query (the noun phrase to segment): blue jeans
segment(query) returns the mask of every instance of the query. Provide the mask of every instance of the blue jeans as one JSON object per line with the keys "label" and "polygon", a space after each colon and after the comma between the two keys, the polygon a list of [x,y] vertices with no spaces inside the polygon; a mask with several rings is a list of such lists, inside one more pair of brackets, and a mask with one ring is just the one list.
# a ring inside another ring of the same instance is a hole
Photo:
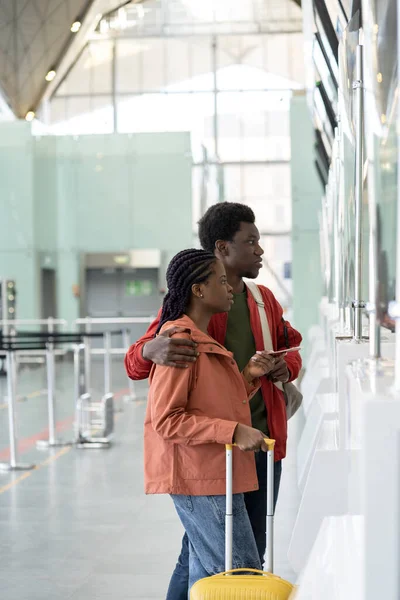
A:
{"label": "blue jeans", "polygon": [[[266,453],[260,452],[255,454],[256,465],[259,484],[259,490],[252,492],[244,493],[244,500],[256,543],[261,564],[263,564],[266,545],[266,501],[267,479],[267,457]],[[181,552],[170,582],[166,598],[166,600],[187,600],[188,596],[189,582],[189,577],[190,545],[187,534],[185,533],[182,540],[182,545]],[[276,506],[280,484],[282,468],[282,463],[279,461],[274,464],[274,506]],[[225,496],[220,496],[223,500],[223,513],[225,513]],[[204,573],[204,578],[209,573]],[[249,567],[249,563],[245,566]]]}
{"label": "blue jeans", "polygon": [[[224,571],[225,563],[225,496],[194,496],[172,495],[171,497],[186,533],[188,539],[189,555],[189,577],[187,593],[196,581],[205,577]],[[251,525],[247,511],[243,494],[233,494],[233,539],[232,568],[247,568],[261,569],[261,564]]]}

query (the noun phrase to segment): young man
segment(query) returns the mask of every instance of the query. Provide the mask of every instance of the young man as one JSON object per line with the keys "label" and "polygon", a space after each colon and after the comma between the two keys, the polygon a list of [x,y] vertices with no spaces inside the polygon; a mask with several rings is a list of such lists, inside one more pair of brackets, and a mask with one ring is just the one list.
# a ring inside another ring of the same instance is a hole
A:
{"label": "young man", "polygon": [[[257,304],[245,285],[243,278],[256,279],[261,268],[263,251],[259,244],[260,238],[253,211],[245,205],[226,202],[211,206],[199,222],[199,237],[203,249],[213,252],[224,264],[228,281],[234,292],[234,303],[230,312],[212,316],[208,333],[232,353],[241,371],[256,351],[263,349],[263,338]],[[285,457],[287,432],[286,408],[283,394],[272,382],[277,381],[286,382],[296,379],[301,368],[301,358],[297,352],[290,352],[286,356],[274,359],[274,368],[268,377],[263,377],[261,390],[251,400],[252,425],[268,436],[276,439],[275,456],[275,503],[278,495],[281,473],[281,460]],[[171,339],[171,335],[179,330],[171,328],[154,338],[159,320],[159,314],[144,336],[129,349],[125,358],[125,367],[129,377],[136,380],[148,378],[153,363],[179,368],[186,368],[188,363],[195,361],[197,355],[195,345],[187,340]],[[267,471],[266,453],[255,453],[259,490],[245,494],[245,501],[262,564],[265,551],[266,495]],[[260,285],[271,334],[274,350],[286,349],[288,340],[290,347],[299,346],[302,338],[299,333],[283,320],[281,307],[270,290]],[[167,600],[187,600],[189,551],[187,539],[184,535],[181,554],[170,583]]]}

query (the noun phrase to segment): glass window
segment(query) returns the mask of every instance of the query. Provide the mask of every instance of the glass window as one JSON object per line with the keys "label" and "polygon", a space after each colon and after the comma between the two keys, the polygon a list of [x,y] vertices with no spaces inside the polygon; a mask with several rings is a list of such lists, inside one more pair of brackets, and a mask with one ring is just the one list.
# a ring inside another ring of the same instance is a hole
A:
{"label": "glass window", "polygon": [[[264,42],[264,36],[261,35],[257,36],[253,35],[249,36],[243,35],[222,35],[218,36],[217,49],[217,64],[219,68],[231,65],[247,65],[261,69],[265,69]],[[238,89],[238,84],[238,80],[236,80],[236,85],[234,89]],[[239,86],[243,86],[240,81]]]}
{"label": "glass window", "polygon": [[212,53],[212,41],[209,36],[199,37],[201,36],[191,37],[191,74],[193,78],[196,78],[196,83],[193,87],[193,91],[202,91],[200,90],[211,91],[214,87],[214,78],[212,72],[213,68]]}
{"label": "glass window", "polygon": [[289,231],[291,224],[291,200],[290,177],[290,165],[273,165],[263,164],[257,165],[244,164],[240,165],[224,165],[224,178],[225,200],[246,203],[252,207],[257,217],[258,226],[260,230],[266,232],[270,231],[279,232]]}
{"label": "glass window", "polygon": [[243,202],[244,190],[242,186],[243,182],[242,177],[242,171],[243,167],[240,165],[224,165],[223,168],[224,194],[224,199],[228,201],[239,202]]}
{"label": "glass window", "polygon": [[77,98],[73,97],[69,98],[54,100],[51,107],[51,119],[54,124],[52,129],[53,133],[60,135],[71,135],[105,133],[111,133],[113,130],[113,111],[111,97],[104,96],[98,97],[87,96]]}
{"label": "glass window", "polygon": [[118,117],[119,131],[123,132],[186,131],[192,132],[193,142],[197,143],[210,135],[209,126],[212,121],[214,106],[213,95],[206,93],[196,94],[186,93],[178,94],[154,93],[121,98],[118,103]]}
{"label": "glass window", "polygon": [[139,39],[135,40],[118,40],[117,47],[116,93],[130,93],[141,92],[143,88],[143,55],[150,52],[151,45],[151,41],[144,39]]}
{"label": "glass window", "polygon": [[101,41],[88,44],[84,49],[73,68],[64,81],[57,90],[57,96],[68,95],[75,96],[85,94],[94,94],[111,93],[112,85],[111,67],[112,63],[113,45],[112,41]]}
{"label": "glass window", "polygon": [[[169,40],[154,38],[147,41],[147,46],[142,48],[141,54],[142,62],[142,90],[147,91],[159,91],[167,84],[168,78],[167,74],[168,56],[168,52]],[[132,40],[131,43],[135,45],[136,40]]]}
{"label": "glass window", "polygon": [[90,89],[91,93],[111,93],[112,87],[112,71],[111,67],[113,58],[113,41],[102,41],[100,42],[89,44],[89,56],[85,61],[83,65],[83,70],[88,72],[88,74],[90,81]]}
{"label": "glass window", "polygon": [[165,85],[167,86],[183,84],[182,87],[186,91],[190,91],[190,87],[187,82],[193,75],[191,67],[191,55],[192,45],[190,42],[190,38],[176,38],[174,39],[169,39],[164,48],[165,55],[166,73]]}
{"label": "glass window", "polygon": [[222,161],[245,161],[290,160],[289,105],[290,94],[285,93],[251,92],[224,92],[218,94],[218,116],[219,156]]}
{"label": "glass window", "polygon": [[196,225],[199,220],[201,216],[201,209],[203,204],[204,192],[205,194],[204,185],[204,169],[202,165],[192,166],[192,216],[193,232],[196,232]]}
{"label": "glass window", "polygon": [[86,45],[76,63],[64,81],[58,89],[56,95],[68,95],[80,93],[83,94],[90,94],[90,83],[87,71],[86,72],[83,65],[90,59],[89,49],[89,45]]}

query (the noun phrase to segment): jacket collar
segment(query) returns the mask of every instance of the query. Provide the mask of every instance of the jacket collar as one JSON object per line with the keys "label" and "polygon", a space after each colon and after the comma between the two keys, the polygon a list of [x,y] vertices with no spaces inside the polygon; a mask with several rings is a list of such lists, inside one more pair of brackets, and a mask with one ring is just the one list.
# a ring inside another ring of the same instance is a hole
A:
{"label": "jacket collar", "polygon": [[197,345],[197,351],[201,352],[218,354],[222,354],[229,357],[233,357],[233,354],[227,350],[224,346],[217,342],[214,338],[200,330],[192,320],[187,315],[183,315],[182,317],[174,321],[169,322],[163,327],[173,327],[173,326],[185,328],[190,337]]}

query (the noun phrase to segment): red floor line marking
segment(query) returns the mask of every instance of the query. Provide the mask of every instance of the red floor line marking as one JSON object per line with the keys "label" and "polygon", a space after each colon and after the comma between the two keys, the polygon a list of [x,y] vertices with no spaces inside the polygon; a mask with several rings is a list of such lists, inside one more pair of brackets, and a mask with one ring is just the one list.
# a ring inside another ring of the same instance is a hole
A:
{"label": "red floor line marking", "polygon": [[[28,437],[24,438],[18,442],[17,450],[19,454],[26,452],[35,446],[36,442],[40,440],[48,438],[49,433],[47,428],[42,431],[38,433]],[[74,417],[69,417],[62,421],[56,422],[56,431],[60,432],[70,428],[74,420]],[[10,456],[10,452],[9,447],[0,451],[0,462],[8,460]]]}
{"label": "red floor line marking", "polygon": [[[18,453],[21,454],[31,449],[35,446],[37,441],[48,438],[49,433],[47,428],[40,432],[31,436],[24,438],[18,442]],[[74,421],[74,415],[56,423],[56,431],[59,432],[69,429]],[[10,451],[9,446],[0,451],[0,462],[7,461],[10,456]],[[128,387],[123,389],[119,390],[114,394],[114,398],[117,399],[129,392]]]}
{"label": "red floor line marking", "polygon": [[118,390],[114,395],[114,399],[116,399],[120,398],[120,397],[128,394],[130,390],[128,389],[130,388],[125,388]]}

